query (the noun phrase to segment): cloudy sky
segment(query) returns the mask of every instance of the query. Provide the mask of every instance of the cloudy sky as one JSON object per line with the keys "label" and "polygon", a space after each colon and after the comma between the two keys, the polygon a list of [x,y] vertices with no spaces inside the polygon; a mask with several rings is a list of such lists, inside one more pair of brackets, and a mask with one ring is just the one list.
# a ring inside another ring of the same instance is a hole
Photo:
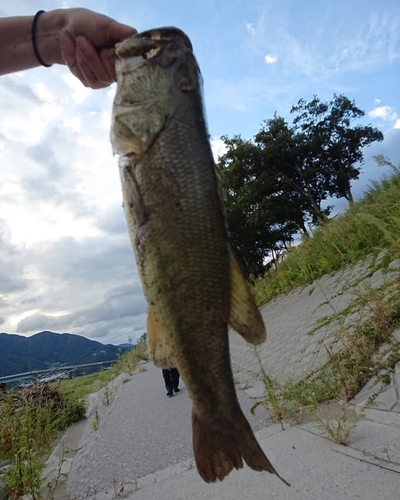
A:
{"label": "cloudy sky", "polygon": [[[129,242],[121,205],[121,191],[116,159],[112,156],[109,135],[111,106],[115,88],[88,90],[62,66],[42,68],[0,77],[0,331],[29,335],[42,330],[77,333],[102,342],[118,344],[139,336],[145,330],[146,306]],[[141,30],[174,24],[190,35],[204,77],[207,116],[215,153],[221,152],[220,136],[238,134],[248,138],[257,133],[263,120],[272,117],[275,112],[290,119],[289,108],[301,98],[311,99],[314,93],[324,100],[330,99],[333,93],[344,93],[366,112],[365,122],[380,127],[386,141],[368,148],[362,177],[354,186],[354,194],[359,197],[370,179],[378,179],[384,172],[371,160],[372,154],[385,153],[397,164],[400,160],[400,5],[398,0],[324,0],[300,2],[293,0],[269,1],[245,0],[143,0],[129,1],[93,0],[70,1],[42,0],[0,0],[0,16],[33,15],[37,10],[80,6],[96,10]]]}

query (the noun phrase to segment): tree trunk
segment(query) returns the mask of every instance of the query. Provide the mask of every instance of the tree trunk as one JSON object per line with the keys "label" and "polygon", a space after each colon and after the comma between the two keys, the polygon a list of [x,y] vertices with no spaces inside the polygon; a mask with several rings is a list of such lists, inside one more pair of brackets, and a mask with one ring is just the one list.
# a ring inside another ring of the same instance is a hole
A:
{"label": "tree trunk", "polygon": [[351,207],[354,203],[354,201],[350,188],[347,188],[345,191],[345,197],[349,203],[349,204]]}
{"label": "tree trunk", "polygon": [[[303,185],[303,189],[307,196],[314,210],[316,215],[318,216],[321,212],[320,208],[315,201],[314,198],[308,189],[304,186]],[[295,163],[295,167],[299,175],[303,182],[303,184],[305,184],[301,170],[297,163]],[[293,185],[297,188],[301,195],[302,189],[293,181],[292,180]]]}
{"label": "tree trunk", "polygon": [[310,236],[305,226],[304,221],[301,221],[299,224],[300,229],[302,230],[304,234],[308,237]]}

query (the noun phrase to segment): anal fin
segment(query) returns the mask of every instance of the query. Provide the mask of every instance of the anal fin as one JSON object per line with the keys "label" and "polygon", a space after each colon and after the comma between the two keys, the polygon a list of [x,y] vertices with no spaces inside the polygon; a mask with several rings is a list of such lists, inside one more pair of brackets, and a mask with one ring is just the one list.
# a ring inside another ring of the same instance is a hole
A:
{"label": "anal fin", "polygon": [[262,318],[251,293],[250,287],[243,275],[237,261],[231,251],[230,254],[231,295],[231,301],[229,321],[229,325],[243,337],[248,342],[257,345],[265,341],[266,337],[266,329]]}
{"label": "anal fin", "polygon": [[176,366],[176,364],[171,347],[167,343],[166,335],[157,322],[151,310],[149,309],[147,323],[147,332],[146,336],[147,340],[147,345],[152,359],[155,365],[160,368],[171,368]]}

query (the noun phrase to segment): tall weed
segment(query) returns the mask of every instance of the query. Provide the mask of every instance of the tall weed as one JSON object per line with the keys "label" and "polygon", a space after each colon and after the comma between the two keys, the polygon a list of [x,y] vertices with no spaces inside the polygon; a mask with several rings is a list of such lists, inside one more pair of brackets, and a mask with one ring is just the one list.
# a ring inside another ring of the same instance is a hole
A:
{"label": "tall weed", "polygon": [[31,389],[28,393],[23,390],[14,389],[0,395],[0,461],[11,460],[12,464],[6,473],[4,478],[9,491],[9,498],[13,499],[25,494],[30,494],[33,500],[41,498],[40,492],[43,482],[42,473],[50,445],[56,434],[84,416],[86,409],[84,403],[70,396],[65,396],[54,390],[50,391],[51,397],[41,389],[46,386],[39,386],[37,392]]}

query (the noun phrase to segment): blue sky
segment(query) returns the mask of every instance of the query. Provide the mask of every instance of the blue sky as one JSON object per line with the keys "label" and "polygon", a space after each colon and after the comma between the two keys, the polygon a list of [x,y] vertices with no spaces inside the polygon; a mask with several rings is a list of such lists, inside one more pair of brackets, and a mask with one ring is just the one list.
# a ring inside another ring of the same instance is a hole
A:
{"label": "blue sky", "polygon": [[[0,161],[2,172],[0,179],[0,331],[28,335],[44,329],[81,334],[105,342],[119,343],[138,336],[145,330],[146,307],[128,238],[122,211],[117,159],[112,156],[109,135],[114,87],[98,91],[85,89],[64,67],[52,66],[0,77]],[[300,2],[286,0],[265,2],[232,0],[174,1],[101,1],[0,0],[0,16],[32,15],[38,10],[80,6],[98,11],[141,30],[170,25],[183,29],[190,36],[204,79],[206,110],[214,153],[222,152],[220,136],[239,134],[248,139],[256,134],[264,120],[277,113],[291,121],[290,109],[300,98],[311,99],[314,94],[328,101],[334,93],[344,93],[366,112],[364,122],[378,127],[385,134],[385,141],[369,148],[365,154],[366,162],[360,180],[354,184],[353,193],[359,197],[370,179],[378,179],[384,173],[371,158],[373,154],[386,153],[397,165],[400,160],[400,3],[394,0],[377,2],[354,0]]]}

